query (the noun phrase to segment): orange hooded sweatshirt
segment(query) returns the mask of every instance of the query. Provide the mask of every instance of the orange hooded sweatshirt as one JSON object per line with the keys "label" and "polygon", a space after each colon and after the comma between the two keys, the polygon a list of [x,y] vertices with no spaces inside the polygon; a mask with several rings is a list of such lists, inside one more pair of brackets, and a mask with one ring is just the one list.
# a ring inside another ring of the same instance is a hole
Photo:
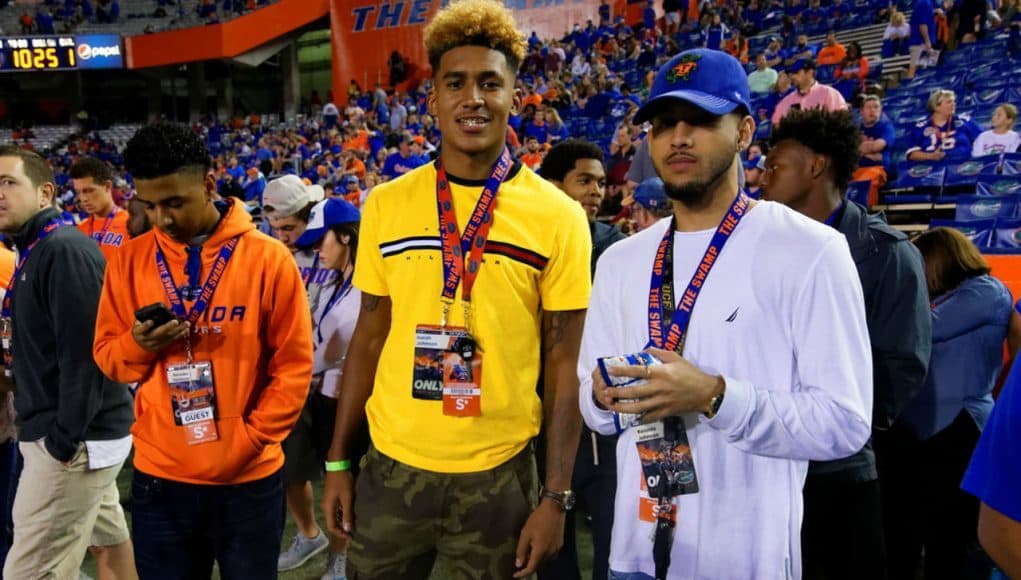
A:
{"label": "orange hooded sweatshirt", "polygon": [[[228,211],[202,246],[202,280],[203,285],[222,246],[236,235],[241,237],[205,312],[192,330],[191,341],[194,362],[211,361],[215,387],[217,440],[189,446],[183,427],[175,425],[166,366],[186,362],[184,339],[157,353],[146,351],[136,343],[131,332],[137,309],[156,302],[169,303],[158,274],[155,256],[157,239],[178,288],[185,284],[186,249],[157,228],[124,244],[108,265],[97,320],[93,355],[102,372],[116,381],[140,383],[135,402],[136,422],[133,429],[136,468],[152,476],[195,484],[236,484],[265,478],[283,466],[281,444],[297,420],[305,402],[311,378],[313,361],[311,322],[305,290],[292,255],[283,244],[257,231],[248,215],[236,200],[228,200]],[[184,302],[188,311],[194,302]]]}
{"label": "orange hooded sweatshirt", "polygon": [[99,218],[95,216],[90,216],[77,225],[78,229],[96,241],[108,264],[113,256],[130,237],[127,230],[129,215],[127,210],[114,206],[113,211],[114,213],[108,227],[106,222],[107,218]]}

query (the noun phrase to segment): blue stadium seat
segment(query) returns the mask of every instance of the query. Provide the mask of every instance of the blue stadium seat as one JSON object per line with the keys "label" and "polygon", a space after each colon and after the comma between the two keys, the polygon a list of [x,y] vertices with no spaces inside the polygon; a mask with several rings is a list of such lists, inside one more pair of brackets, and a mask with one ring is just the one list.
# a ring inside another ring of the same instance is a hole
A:
{"label": "blue stadium seat", "polygon": [[978,221],[962,222],[953,220],[935,219],[930,222],[930,228],[945,227],[955,229],[959,231],[967,237],[979,248],[988,248],[991,244],[994,230],[996,225],[994,219],[990,219]]}
{"label": "blue stadium seat", "polygon": [[910,192],[918,194],[940,194],[947,171],[946,167],[938,164],[926,163],[915,163],[907,162],[898,166],[898,176],[896,181],[888,190]]}
{"label": "blue stadium seat", "polygon": [[1001,156],[1001,172],[1005,175],[1021,175],[1021,152],[1009,153]]}
{"label": "blue stadium seat", "polygon": [[998,219],[996,221],[990,246],[995,249],[1008,251],[1011,253],[1021,253],[1021,219]]}
{"label": "blue stadium seat", "polygon": [[979,197],[975,196],[961,196],[956,199],[955,219],[960,222],[970,222],[1005,218],[1012,219],[1021,217],[1021,200],[1014,196]]}
{"label": "blue stadium seat", "polygon": [[976,183],[976,195],[985,196],[1016,195],[1021,195],[1021,175],[995,175],[991,176],[980,176]]}
{"label": "blue stadium seat", "polygon": [[944,187],[948,187],[966,185],[973,186],[980,175],[996,175],[999,167],[999,156],[989,156],[983,158],[973,159],[948,166],[946,178],[944,182]]}
{"label": "blue stadium seat", "polygon": [[971,95],[971,98],[976,105],[982,105],[997,104],[1003,101],[1008,90],[1004,87],[996,87],[977,90]]}
{"label": "blue stadium seat", "polygon": [[972,51],[963,48],[956,51],[945,53],[941,64],[945,67],[951,67],[965,65],[974,60],[974,56],[972,55]]}
{"label": "blue stadium seat", "polygon": [[871,181],[865,180],[861,180],[859,181],[853,181],[849,183],[846,192],[847,199],[866,207],[869,207],[868,198],[871,185]]}

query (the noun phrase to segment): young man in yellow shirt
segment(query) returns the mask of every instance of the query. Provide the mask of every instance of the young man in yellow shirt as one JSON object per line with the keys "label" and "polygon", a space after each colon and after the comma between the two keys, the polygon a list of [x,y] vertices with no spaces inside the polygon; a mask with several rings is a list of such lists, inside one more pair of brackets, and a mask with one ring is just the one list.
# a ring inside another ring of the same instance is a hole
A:
{"label": "young man in yellow shirt", "polygon": [[[562,545],[566,513],[572,506],[571,475],[581,427],[577,396],[577,352],[590,290],[589,269],[591,241],[583,209],[573,199],[511,159],[505,145],[508,114],[522,105],[513,85],[526,48],[509,10],[495,0],[461,0],[438,12],[424,34],[435,86],[428,99],[429,112],[437,118],[442,137],[439,158],[373,190],[363,209],[354,285],[362,291],[362,308],[346,358],[333,443],[328,457],[323,509],[331,532],[351,536],[347,573],[358,578],[427,578],[438,557],[449,568],[500,578],[528,576]],[[372,443],[356,485],[349,471],[353,438],[362,421],[367,419]],[[544,424],[547,440],[546,475],[540,502],[531,442]],[[544,401],[535,393],[540,371],[544,373]]]}

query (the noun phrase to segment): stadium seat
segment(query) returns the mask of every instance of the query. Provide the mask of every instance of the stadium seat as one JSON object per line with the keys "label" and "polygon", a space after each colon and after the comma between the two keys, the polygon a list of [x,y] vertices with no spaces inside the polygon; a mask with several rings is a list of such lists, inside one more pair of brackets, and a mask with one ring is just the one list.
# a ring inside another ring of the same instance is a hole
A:
{"label": "stadium seat", "polygon": [[988,156],[983,158],[973,159],[957,164],[952,164],[947,167],[947,173],[944,183],[943,195],[955,195],[964,191],[974,192],[977,179],[982,175],[996,176],[999,166],[999,156]]}
{"label": "stadium seat", "polygon": [[898,177],[895,183],[888,189],[892,191],[909,192],[916,194],[926,194],[931,195],[940,193],[947,171],[945,166],[929,163],[916,163],[906,162],[897,167]]}
{"label": "stadium seat", "polygon": [[992,219],[1008,219],[1021,218],[1021,200],[1014,196],[981,197],[977,196],[958,196],[955,211],[955,220],[962,222],[971,222]]}
{"label": "stadium seat", "polygon": [[868,207],[869,205],[868,199],[871,185],[871,181],[864,180],[850,182],[846,191],[846,195],[847,199],[863,206]]}
{"label": "stadium seat", "polygon": [[1021,175],[1021,152],[1004,154],[1001,157],[1001,172],[1005,175]]}
{"label": "stadium seat", "polygon": [[991,219],[978,221],[962,222],[953,220],[935,219],[930,221],[930,228],[945,227],[955,229],[959,231],[971,240],[979,249],[984,249],[990,247],[995,227],[995,220]]}
{"label": "stadium seat", "polygon": [[990,247],[997,250],[1008,251],[1011,253],[1021,253],[1021,219],[999,219],[996,220]]}
{"label": "stadium seat", "polygon": [[1021,195],[1021,175],[994,175],[990,176],[982,175],[977,179],[976,186],[976,195],[985,196],[1016,195]]}

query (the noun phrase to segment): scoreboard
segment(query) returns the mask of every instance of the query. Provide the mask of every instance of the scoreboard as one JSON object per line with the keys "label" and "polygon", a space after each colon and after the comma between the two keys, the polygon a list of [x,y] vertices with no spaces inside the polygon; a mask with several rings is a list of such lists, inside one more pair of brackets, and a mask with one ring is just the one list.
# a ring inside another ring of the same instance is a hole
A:
{"label": "scoreboard", "polygon": [[120,68],[124,67],[123,49],[120,35],[62,35],[38,36],[0,37],[0,72],[25,72]]}

